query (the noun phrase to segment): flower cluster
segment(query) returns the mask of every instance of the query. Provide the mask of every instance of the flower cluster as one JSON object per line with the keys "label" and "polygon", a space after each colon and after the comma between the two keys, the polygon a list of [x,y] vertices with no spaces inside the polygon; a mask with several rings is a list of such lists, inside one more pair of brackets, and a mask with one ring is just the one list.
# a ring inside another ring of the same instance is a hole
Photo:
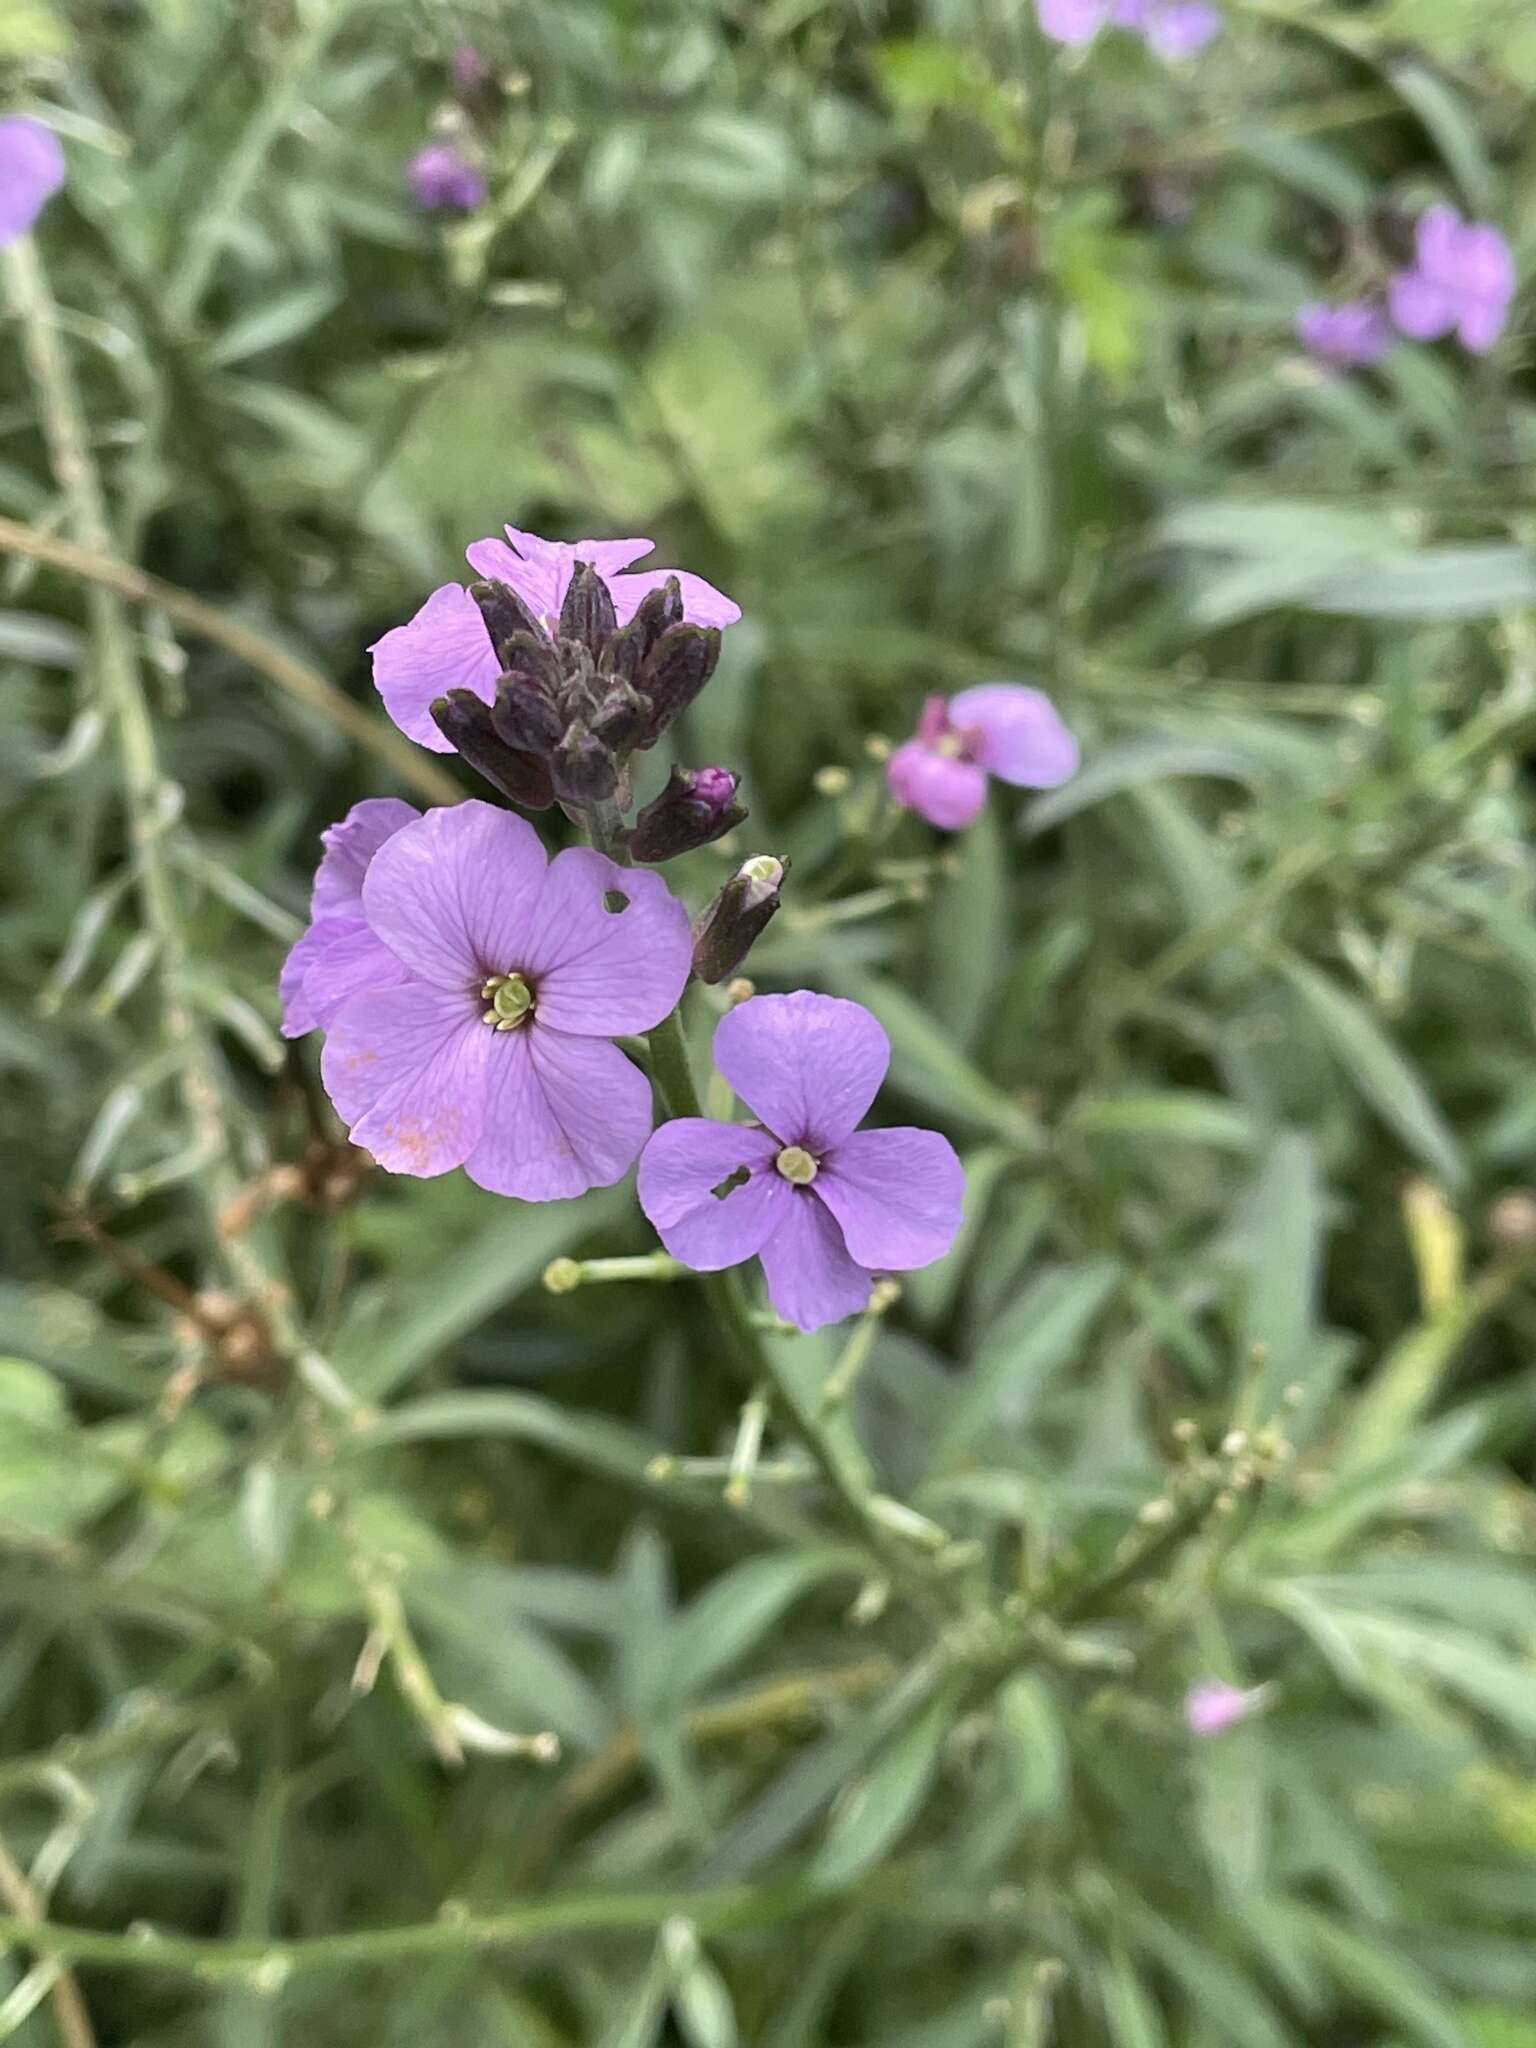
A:
{"label": "flower cluster", "polygon": [[480,582],[440,586],[408,623],[389,632],[372,648],[375,683],[393,720],[409,737],[439,752],[457,751],[504,794],[529,809],[558,801],[579,806],[620,798],[622,763],[631,751],[649,749],[707,683],[719,658],[720,629],[740,618],[739,607],[700,577],[667,569],[625,573],[655,546],[649,539],[552,543],[508,527],[506,542],[486,538],[465,551]]}
{"label": "flower cluster", "polygon": [[1206,0],[1037,0],[1037,17],[1042,32],[1052,40],[1072,48],[1088,44],[1106,27],[1122,28],[1140,37],[1152,54],[1167,63],[1197,55],[1223,28],[1223,15]]}
{"label": "flower cluster", "polygon": [[[286,959],[280,986],[285,1034],[324,1033],[320,1075],[354,1142],[392,1172],[426,1178],[459,1168],[488,1192],[543,1202],[617,1182],[640,1160],[640,1203],[671,1251],[703,1272],[761,1257],[772,1303],[805,1330],[864,1309],[878,1274],[926,1264],[946,1251],[959,1225],[964,1173],[941,1136],[917,1129],[857,1131],[886,1074],[890,1049],[878,1021],[856,1004],[809,993],[751,998],[724,1016],[716,1036],[717,1065],[756,1123],[681,1118],[654,1132],[651,1081],[616,1041],[655,1031],[673,1016],[691,976],[712,984],[734,972],[777,908],[788,862],[766,854],[745,861],[693,924],[662,876],[642,868],[710,843],[745,818],[733,770],[679,768],[632,822],[631,758],[654,745],[709,679],[737,605],[707,582],[681,571],[634,571],[650,540],[554,542],[513,529],[467,550],[477,583],[445,585],[373,648],[375,681],[395,723],[425,747],[458,753],[505,797],[530,810],[558,804],[609,850],[577,845],[549,857],[533,825],[504,807],[476,799],[423,813],[395,798],[363,801],[326,833],[307,928]],[[1029,780],[1019,704],[1039,694],[995,685],[959,697],[951,771]]]}
{"label": "flower cluster", "polygon": [[1301,308],[1295,325],[1304,348],[1326,369],[1374,366],[1390,350],[1395,331],[1413,340],[1434,341],[1454,333],[1464,347],[1478,355],[1491,349],[1504,331],[1518,283],[1514,255],[1505,236],[1489,222],[1465,222],[1453,208],[1441,205],[1428,208],[1416,225],[1414,262],[1391,277],[1385,299],[1357,298],[1334,305],[1313,301]]}

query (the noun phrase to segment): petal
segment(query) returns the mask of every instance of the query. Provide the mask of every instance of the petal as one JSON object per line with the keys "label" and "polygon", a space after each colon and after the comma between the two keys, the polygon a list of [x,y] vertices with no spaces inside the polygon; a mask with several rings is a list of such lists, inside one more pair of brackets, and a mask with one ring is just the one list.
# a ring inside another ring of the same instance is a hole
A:
{"label": "petal", "polygon": [[422,815],[412,804],[397,799],[379,798],[360,801],[342,819],[322,832],[323,855],[312,887],[311,916],[316,919],[343,914],[361,917],[362,883],[375,852],[397,831]]}
{"label": "petal", "polygon": [[1092,40],[1104,25],[1110,14],[1110,0],[1037,0],[1037,17],[1040,29],[1048,38],[1067,46],[1079,46]]}
{"label": "petal", "polygon": [[960,1227],[965,1173],[951,1144],[937,1132],[911,1127],[854,1131],[823,1158],[814,1189],[838,1221],[850,1256],[865,1267],[905,1271],[927,1265],[945,1254]]}
{"label": "petal", "polygon": [[620,1180],[637,1158],[652,1128],[652,1090],[644,1075],[607,1040],[571,1037],[548,1029],[536,1020],[531,1026],[511,1034],[484,1033],[492,1043],[483,1134],[465,1164],[470,1178],[488,1191],[531,1201],[567,1198]]}
{"label": "petal", "polygon": [[585,539],[574,542],[552,542],[507,526],[505,530],[510,547],[495,539],[473,543],[465,553],[478,574],[506,581],[537,616],[553,624],[559,615],[576,561],[589,561],[606,580],[653,550],[655,542],[641,537],[608,541]]}
{"label": "petal", "polygon": [[782,1222],[760,1251],[770,1302],[781,1317],[807,1332],[862,1311],[868,1303],[874,1276],[850,1258],[834,1216],[810,1189],[794,1189]]}
{"label": "petal", "polygon": [[1492,225],[1481,223],[1468,227],[1462,239],[1460,270],[1465,290],[1481,301],[1502,305],[1515,295],[1518,279],[1513,253],[1505,237]]}
{"label": "petal", "polygon": [[1224,21],[1220,12],[1204,0],[1163,0],[1163,4],[1150,8],[1144,32],[1147,48],[1162,61],[1173,62],[1196,55],[1221,31]]}
{"label": "petal", "polygon": [[315,1025],[327,1029],[344,1003],[368,990],[385,990],[409,981],[409,971],[361,918],[327,920],[312,928],[313,932],[330,934],[310,959],[304,978],[304,1001]]}
{"label": "petal", "polygon": [[375,856],[363,884],[364,910],[375,932],[422,981],[463,993],[491,974],[525,967],[522,942],[548,871],[544,849],[533,827],[520,817],[477,799],[434,810],[397,832]]}
{"label": "petal", "polygon": [[910,740],[895,751],[887,765],[887,782],[894,800],[940,829],[955,830],[973,822],[986,804],[986,773],[975,764],[941,754],[919,740]]}
{"label": "petal", "polygon": [[537,537],[520,535],[509,529],[515,542],[536,542],[539,552],[530,556],[493,538],[472,543],[465,551],[468,560],[479,576],[499,580],[509,585],[538,618],[552,624],[558,617],[571,569],[570,559],[561,555],[559,544],[537,543]]}
{"label": "petal", "polygon": [[430,1178],[462,1164],[479,1139],[485,1112],[485,1070],[494,1037],[463,998],[415,982],[388,991],[353,997],[333,1018],[320,1063],[324,1085],[353,1140],[389,1171]]}
{"label": "petal", "polygon": [[738,605],[704,579],[689,572],[663,569],[628,575],[613,575],[602,569],[614,602],[619,625],[627,623],[650,590],[661,588],[673,576],[678,581],[686,619],[700,625],[724,628],[738,621],[742,615]]}
{"label": "petal", "polygon": [[750,998],[726,1015],[716,1029],[713,1048],[715,1064],[737,1095],[784,1145],[801,1144],[817,1154],[849,1135],[873,1103],[890,1062],[890,1045],[884,1029],[867,1009],[849,1000],[803,991]]}
{"label": "petal", "polygon": [[[318,1022],[305,990],[305,980],[309,969],[324,952],[335,934],[327,932],[323,923],[310,926],[291,947],[280,970],[279,991],[282,1009],[281,1026],[283,1035],[291,1038],[301,1036],[318,1027]],[[336,925],[345,924],[349,930],[362,924],[362,919],[329,921]]]}
{"label": "petal", "polygon": [[982,737],[976,756],[983,768],[1011,784],[1036,788],[1054,788],[1071,777],[1079,766],[1079,748],[1049,698],[1036,688],[1007,683],[977,685],[959,693],[950,703],[950,718],[959,730],[978,729]]}
{"label": "petal", "polygon": [[456,687],[468,688],[485,702],[492,702],[501,667],[478,609],[462,585],[452,584],[437,588],[408,623],[390,630],[372,648],[374,682],[391,718],[406,735],[431,750],[446,753],[454,751],[431,719],[431,702]]}
{"label": "petal", "polygon": [[[590,848],[569,848],[550,863],[537,907],[525,924],[518,951],[507,959],[536,981],[539,1021],[555,1031],[604,1037],[646,1031],[666,1017],[679,1001],[690,971],[692,942],[687,914],[660,875],[621,867]],[[605,899],[612,892],[626,907],[610,910]]]}
{"label": "petal", "polygon": [[1481,300],[1468,303],[1462,311],[1457,329],[1462,344],[1474,354],[1484,354],[1493,348],[1504,331],[1508,318],[1508,304],[1494,301]]}
{"label": "petal", "polygon": [[23,115],[0,120],[0,246],[29,232],[44,206],[65,181],[66,163],[63,149],[53,131],[35,119]]}
{"label": "petal", "polygon": [[[667,1123],[652,1136],[642,1155],[637,1182],[640,1204],[668,1251],[695,1270],[712,1271],[735,1265],[758,1253],[796,1195],[788,1182],[773,1169],[778,1140],[758,1128],[687,1117]],[[749,1178],[722,1195],[716,1191],[741,1169],[749,1169]]]}
{"label": "petal", "polygon": [[1409,271],[1396,274],[1390,282],[1389,297],[1392,320],[1400,332],[1412,339],[1426,341],[1438,339],[1449,331],[1456,319],[1457,309],[1450,296],[1443,288],[1418,271]]}
{"label": "petal", "polygon": [[1438,283],[1448,283],[1457,272],[1462,243],[1462,220],[1455,208],[1441,204],[1432,206],[1421,216],[1416,229],[1417,268]]}

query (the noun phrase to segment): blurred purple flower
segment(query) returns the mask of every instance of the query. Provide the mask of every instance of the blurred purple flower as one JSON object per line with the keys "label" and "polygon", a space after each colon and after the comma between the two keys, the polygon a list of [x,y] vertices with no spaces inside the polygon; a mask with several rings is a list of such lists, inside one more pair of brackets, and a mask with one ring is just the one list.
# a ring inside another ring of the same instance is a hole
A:
{"label": "blurred purple flower", "polygon": [[1418,223],[1415,266],[1393,276],[1390,297],[1392,317],[1398,328],[1413,340],[1437,340],[1454,330],[1467,350],[1483,354],[1492,348],[1505,328],[1518,282],[1512,247],[1497,228],[1486,222],[1465,223],[1453,208],[1441,205],[1429,208]]}
{"label": "blurred purple flower", "polygon": [[1049,39],[1070,47],[1081,46],[1093,40],[1110,19],[1114,0],[1035,0],[1039,28]]}
{"label": "blurred purple flower", "polygon": [[947,702],[937,694],[927,699],[916,736],[897,749],[886,768],[889,787],[896,801],[942,829],[956,830],[972,822],[984,807],[988,774],[1018,787],[1052,788],[1068,780],[1079,767],[1079,748],[1048,698],[1037,689],[1006,682],[972,686]]}
{"label": "blurred purple flower", "polygon": [[1242,1689],[1220,1680],[1203,1680],[1192,1685],[1184,1698],[1184,1717],[1189,1730],[1197,1736],[1207,1737],[1218,1734],[1252,1715],[1265,1705],[1271,1696],[1272,1689],[1267,1686]]}
{"label": "blurred purple flower", "polygon": [[639,1154],[652,1126],[651,1085],[611,1040],[650,1029],[676,1007],[689,973],[691,941],[687,916],[658,875],[622,868],[590,848],[570,848],[549,861],[533,827],[509,812],[472,800],[413,817],[407,805],[359,805],[330,836],[316,889],[317,922],[295,948],[284,974],[287,1031],[326,1026],[321,1077],[353,1140],[391,1172],[430,1178],[460,1166],[488,1191],[533,1201],[569,1197],[619,1180]]}
{"label": "blurred purple flower", "polygon": [[[451,583],[435,590],[407,624],[391,629],[372,648],[374,682],[393,721],[412,739],[437,753],[453,751],[431,717],[432,702],[456,687],[468,689],[488,704],[493,700],[501,667],[478,607],[463,586]],[[470,544],[465,555],[478,576],[508,583],[547,631],[555,629],[576,562],[593,564],[609,590],[620,626],[631,620],[643,597],[677,576],[686,620],[706,626],[726,627],[740,618],[740,607],[703,579],[687,572],[663,569],[620,574],[655,546],[650,539],[554,542],[507,527],[507,542],[492,538]]]}
{"label": "blurred purple flower", "polygon": [[1204,0],[1036,0],[1038,25],[1048,38],[1073,48],[1090,42],[1107,25],[1119,26],[1139,35],[1153,54],[1167,63],[1195,55],[1222,29],[1224,19],[1219,9]]}
{"label": "blurred purple flower", "polygon": [[399,983],[407,978],[407,969],[373,933],[363,912],[362,885],[374,856],[392,835],[421,816],[416,808],[400,799],[364,799],[322,834],[323,856],[313,884],[310,925],[291,950],[280,975],[283,1035],[294,1038],[328,1024],[340,1005],[357,991]]}
{"label": "blurred purple flower", "polygon": [[960,1224],[964,1179],[961,1163],[945,1137],[919,1128],[856,1130],[885,1079],[890,1044],[879,1022],[856,1002],[803,992],[751,998],[722,1018],[713,1039],[716,1067],[760,1123],[746,1126],[690,1117],[665,1124],[644,1148],[638,1179],[640,1203],[670,1252],[695,1270],[714,1271],[760,1256],[772,1305],[788,1321],[807,1331],[864,1310],[876,1272],[923,1267],[946,1253]]}
{"label": "blurred purple flower", "polygon": [[1225,20],[1219,9],[1203,0],[1119,0],[1114,17],[1119,24],[1139,33],[1152,54],[1165,62],[1176,62],[1198,54],[1222,29]]}
{"label": "blurred purple flower", "polygon": [[450,74],[454,88],[462,96],[473,96],[486,83],[489,73],[485,60],[475,46],[467,42],[460,42],[453,51],[450,60]]}
{"label": "blurred purple flower", "polygon": [[54,131],[29,116],[19,115],[0,120],[0,247],[29,232],[48,200],[60,189],[66,176],[66,158]]}
{"label": "blurred purple flower", "polygon": [[410,159],[406,170],[407,181],[418,204],[426,211],[470,213],[484,203],[488,190],[484,177],[452,143],[440,142],[426,145]]}
{"label": "blurred purple flower", "polygon": [[1373,299],[1357,299],[1333,305],[1318,301],[1303,305],[1296,318],[1296,334],[1309,354],[1330,368],[1367,367],[1379,362],[1393,345],[1393,333],[1384,309]]}

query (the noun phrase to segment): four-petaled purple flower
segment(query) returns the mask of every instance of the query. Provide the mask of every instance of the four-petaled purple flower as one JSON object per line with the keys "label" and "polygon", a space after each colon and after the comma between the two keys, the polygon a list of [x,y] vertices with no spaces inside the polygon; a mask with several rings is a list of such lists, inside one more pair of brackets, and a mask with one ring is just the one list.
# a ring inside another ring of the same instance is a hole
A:
{"label": "four-petaled purple flower", "polygon": [[937,694],[927,698],[916,735],[896,750],[886,767],[889,787],[896,801],[942,829],[955,830],[973,822],[985,804],[988,774],[1019,787],[1052,788],[1068,780],[1079,767],[1079,748],[1046,695],[1037,689],[1007,682],[969,687],[947,702]]}
{"label": "four-petaled purple flower", "polygon": [[63,149],[52,130],[30,116],[20,115],[0,120],[0,247],[28,233],[45,205],[63,184],[67,166]]}
{"label": "four-petaled purple flower", "polygon": [[[407,624],[391,629],[372,648],[374,682],[393,721],[412,739],[436,752],[453,751],[431,716],[431,703],[456,688],[468,689],[488,705],[494,699],[501,666],[479,609],[463,585],[449,583],[435,590]],[[645,595],[677,577],[686,621],[721,628],[741,618],[740,607],[698,575],[664,569],[621,574],[655,547],[650,539],[552,542],[507,526],[507,541],[489,538],[470,544],[465,556],[479,577],[507,583],[547,631],[554,633],[577,561],[591,563],[612,596],[618,625],[628,624]]]}
{"label": "four-petaled purple flower", "polygon": [[1068,47],[1080,47],[1092,41],[1106,26],[1113,25],[1139,35],[1151,52],[1164,62],[1174,62],[1196,54],[1221,31],[1224,19],[1219,9],[1204,0],[1037,0],[1037,19],[1044,35]]}
{"label": "four-petaled purple flower", "polygon": [[406,169],[407,181],[418,204],[426,211],[468,213],[483,205],[489,190],[483,175],[453,143],[444,141],[428,144],[411,157]]}
{"label": "four-petaled purple flower", "polygon": [[611,1040],[651,1029],[675,1008],[689,974],[691,940],[687,915],[658,875],[625,869],[590,848],[570,848],[549,861],[534,829],[518,816],[479,801],[414,815],[405,804],[360,804],[330,836],[316,889],[316,921],[294,949],[284,976],[288,1031],[326,1027],[321,1077],[353,1140],[391,1171],[426,1178],[460,1167],[489,1192],[533,1200],[561,1199],[618,1181],[634,1162],[652,1128],[651,1085]]}
{"label": "four-petaled purple flower", "polygon": [[657,1131],[643,1152],[637,1184],[641,1204],[670,1253],[695,1270],[714,1271],[760,1256],[772,1306],[788,1321],[807,1331],[863,1310],[877,1272],[922,1267],[946,1253],[960,1224],[964,1179],[961,1163],[945,1137],[917,1127],[858,1131],[890,1064],[890,1044],[879,1022],[856,1002],[803,992],[750,998],[720,1020],[713,1051],[718,1070],[760,1122],[733,1124],[697,1118],[676,1119]]}
{"label": "four-petaled purple flower", "polygon": [[1296,319],[1296,334],[1309,354],[1327,368],[1369,367],[1379,362],[1393,345],[1393,331],[1382,307],[1372,299],[1363,298],[1332,305],[1320,301],[1310,302],[1301,307]]}
{"label": "four-petaled purple flower", "polygon": [[1518,282],[1512,249],[1500,230],[1486,222],[1464,222],[1454,208],[1440,204],[1427,210],[1417,225],[1415,266],[1392,277],[1390,295],[1392,318],[1403,334],[1420,341],[1438,340],[1454,330],[1468,351],[1486,354],[1504,331]]}
{"label": "four-petaled purple flower", "polygon": [[1184,1716],[1187,1727],[1197,1736],[1207,1737],[1221,1733],[1257,1712],[1271,1699],[1273,1689],[1266,1685],[1244,1689],[1221,1680],[1209,1679],[1192,1684],[1185,1695]]}

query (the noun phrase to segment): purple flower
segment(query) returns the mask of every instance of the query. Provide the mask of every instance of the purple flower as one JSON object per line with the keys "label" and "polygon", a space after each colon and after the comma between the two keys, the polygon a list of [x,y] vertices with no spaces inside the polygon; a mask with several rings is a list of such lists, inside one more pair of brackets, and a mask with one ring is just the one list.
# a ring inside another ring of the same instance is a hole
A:
{"label": "purple flower", "polygon": [[358,805],[330,835],[315,892],[316,921],[295,948],[283,973],[288,1032],[325,1025],[321,1077],[353,1140],[391,1171],[427,1178],[461,1167],[488,1191],[534,1201],[567,1197],[620,1179],[638,1155],[652,1126],[650,1084],[610,1040],[652,1028],[675,1007],[688,977],[691,942],[687,916],[658,875],[624,869],[590,848],[570,848],[549,861],[533,827],[513,814],[476,800],[415,816],[407,805],[385,801]]}
{"label": "purple flower", "polygon": [[1334,305],[1316,301],[1303,305],[1296,318],[1296,332],[1306,351],[1328,368],[1367,367],[1378,363],[1393,345],[1392,329],[1381,306],[1372,299],[1357,299]]}
{"label": "purple flower", "polygon": [[1221,31],[1225,21],[1220,11],[1205,0],[1119,0],[1115,20],[1140,34],[1150,52],[1164,62],[1176,62],[1197,54]]}
{"label": "purple flower", "polygon": [[1490,350],[1504,330],[1518,281],[1511,246],[1495,226],[1482,222],[1464,223],[1453,207],[1433,206],[1418,221],[1415,266],[1393,276],[1390,292],[1392,319],[1404,334],[1415,340],[1434,341],[1455,330],[1466,349],[1479,354]]}
{"label": "purple flower", "polygon": [[64,152],[54,132],[30,116],[19,115],[0,120],[0,247],[29,232],[46,203],[63,184],[67,166]]}
{"label": "purple flower", "polygon": [[410,158],[406,171],[407,180],[418,204],[427,211],[471,212],[484,203],[489,191],[484,177],[451,142],[439,142],[426,145]]}
{"label": "purple flower", "polygon": [[1052,40],[1070,47],[1078,47],[1091,42],[1110,19],[1114,0],[1036,0],[1037,20],[1042,33]]}
{"label": "purple flower", "polygon": [[637,1183],[640,1202],[670,1252],[696,1270],[715,1271],[760,1256],[772,1305],[787,1320],[808,1331],[863,1310],[876,1272],[920,1268],[945,1254],[960,1224],[964,1175],[952,1146],[936,1132],[913,1128],[858,1131],[856,1127],[873,1102],[889,1065],[890,1045],[877,1019],[855,1002],[803,992],[751,998],[722,1018],[714,1037],[714,1058],[719,1071],[760,1122],[745,1126],[689,1117],[663,1125],[644,1149]]}
{"label": "purple flower", "polygon": [[1223,27],[1223,15],[1205,0],[1036,0],[1038,22],[1045,36],[1072,48],[1090,43],[1105,26],[1112,24],[1139,35],[1153,54],[1167,63],[1197,54]]}
{"label": "purple flower", "polygon": [[972,822],[984,807],[988,774],[1019,787],[1052,788],[1072,777],[1079,765],[1079,748],[1048,698],[1038,689],[1007,683],[972,686],[947,702],[938,695],[927,698],[916,736],[897,749],[887,765],[888,784],[896,801],[942,829],[958,829]]}
{"label": "purple flower", "polygon": [[[439,753],[453,750],[432,720],[430,704],[453,688],[467,688],[489,705],[502,669],[479,610],[463,585],[449,584],[436,589],[408,623],[385,634],[372,648],[374,681],[392,719],[411,739]],[[705,626],[726,627],[741,617],[740,608],[701,577],[667,569],[620,574],[655,547],[650,539],[554,542],[508,527],[506,542],[491,537],[471,544],[465,555],[478,576],[507,583],[549,632],[555,629],[576,562],[592,563],[608,588],[620,626],[630,621],[643,598],[676,575],[687,620]]]}
{"label": "purple flower", "polygon": [[1242,1689],[1220,1680],[1202,1680],[1190,1686],[1184,1701],[1184,1715],[1187,1727],[1197,1736],[1208,1737],[1222,1732],[1256,1712],[1265,1705],[1271,1696],[1271,1688],[1267,1686]]}

